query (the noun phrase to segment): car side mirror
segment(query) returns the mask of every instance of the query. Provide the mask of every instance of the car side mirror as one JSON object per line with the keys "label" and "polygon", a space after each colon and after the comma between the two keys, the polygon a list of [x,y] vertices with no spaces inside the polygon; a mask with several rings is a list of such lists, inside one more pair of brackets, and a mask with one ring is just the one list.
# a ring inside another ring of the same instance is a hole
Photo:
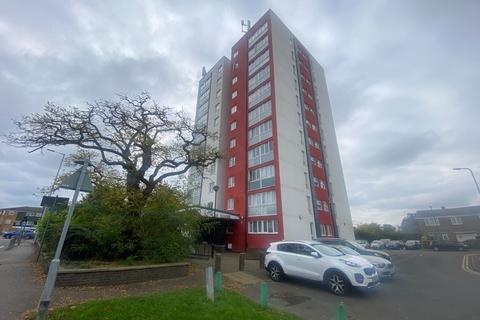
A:
{"label": "car side mirror", "polygon": [[319,252],[313,251],[309,254],[315,258],[320,258],[320,255],[317,253]]}

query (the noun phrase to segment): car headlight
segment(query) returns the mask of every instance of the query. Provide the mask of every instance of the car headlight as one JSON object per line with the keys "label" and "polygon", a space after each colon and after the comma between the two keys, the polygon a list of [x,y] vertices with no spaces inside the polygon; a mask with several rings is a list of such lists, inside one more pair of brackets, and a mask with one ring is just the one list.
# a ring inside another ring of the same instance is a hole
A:
{"label": "car headlight", "polygon": [[381,269],[385,268],[386,264],[384,263],[373,263],[374,266]]}
{"label": "car headlight", "polygon": [[340,259],[340,261],[341,261],[348,266],[357,268],[361,266],[360,265],[352,261],[347,260],[343,259]]}

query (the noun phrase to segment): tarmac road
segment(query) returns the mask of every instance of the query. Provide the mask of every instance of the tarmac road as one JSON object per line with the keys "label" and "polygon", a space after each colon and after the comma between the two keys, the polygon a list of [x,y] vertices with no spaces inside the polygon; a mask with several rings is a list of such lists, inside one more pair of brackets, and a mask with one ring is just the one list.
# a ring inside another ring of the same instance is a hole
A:
{"label": "tarmac road", "polygon": [[[449,252],[445,251],[437,252],[418,250],[416,251],[391,251],[392,257],[397,269],[397,276],[392,280],[384,283],[374,291],[366,293],[356,292],[347,297],[338,297],[331,294],[321,284],[313,284],[308,281],[294,280],[290,279],[281,283],[268,282],[268,292],[270,305],[296,314],[306,319],[335,319],[336,306],[340,301],[344,302],[347,315],[349,320],[412,320],[421,319],[450,320],[480,320],[480,274],[465,271],[462,267],[463,258],[465,254],[480,254],[480,252]],[[248,287],[247,294],[258,302],[259,296],[258,284]],[[263,279],[267,280],[267,274],[264,272],[258,275]]]}

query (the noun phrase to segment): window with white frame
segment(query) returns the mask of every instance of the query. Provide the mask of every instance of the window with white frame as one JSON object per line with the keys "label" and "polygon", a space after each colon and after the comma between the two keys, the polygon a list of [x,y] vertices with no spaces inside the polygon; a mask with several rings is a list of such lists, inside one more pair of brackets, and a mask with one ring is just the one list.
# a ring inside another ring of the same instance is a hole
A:
{"label": "window with white frame", "polygon": [[457,216],[452,216],[454,217],[450,217],[451,223],[453,225],[462,225],[463,223],[462,218]]}
{"label": "window with white frame", "polygon": [[320,188],[322,189],[326,189],[326,186],[325,181],[320,179],[319,184],[320,184]]}
{"label": "window with white frame", "polygon": [[269,82],[264,85],[260,87],[248,96],[248,109],[252,108],[253,107],[258,103],[267,98],[270,97],[271,93],[271,86],[270,82]]}
{"label": "window with white frame", "polygon": [[218,90],[216,93],[216,98],[220,98],[222,90]]}
{"label": "window with white frame", "polygon": [[320,224],[321,237],[322,236],[326,236],[327,234],[326,225],[322,224]]}
{"label": "window with white frame", "polygon": [[248,165],[249,167],[261,164],[270,161],[272,161],[274,157],[273,152],[273,143],[274,142],[270,141],[268,142],[260,145],[248,151]]}
{"label": "window with white frame", "polygon": [[272,122],[273,121],[269,120],[259,125],[248,130],[248,145],[252,145],[271,137],[272,137]]}
{"label": "window with white frame", "polygon": [[254,109],[248,112],[248,125],[251,126],[259,122],[272,115],[272,107],[271,102],[270,100],[260,105]]}
{"label": "window with white frame", "polygon": [[231,188],[235,186],[235,177],[232,176],[228,178],[228,188]]}
{"label": "window with white frame", "polygon": [[217,116],[214,120],[214,126],[215,128],[218,127],[219,119]]}
{"label": "window with white frame", "polygon": [[229,147],[232,148],[236,147],[236,139],[234,138],[232,139],[231,139],[229,143]]}
{"label": "window with white frame", "polygon": [[236,89],[232,94],[231,97],[232,99],[236,98],[238,93]]}
{"label": "window with white frame", "polygon": [[323,204],[321,200],[316,200],[316,206],[317,210],[323,211]]}
{"label": "window with white frame", "polygon": [[327,202],[325,201],[321,202],[323,203],[323,211],[327,212],[331,211],[329,209],[329,206]]}
{"label": "window with white frame", "polygon": [[326,225],[327,236],[333,236],[333,230],[331,225]]}
{"label": "window with white frame", "polygon": [[237,122],[235,121],[231,123],[230,126],[230,131],[232,131],[236,129],[237,127]]}
{"label": "window with white frame", "polygon": [[231,167],[235,166],[236,159],[235,156],[233,156],[229,158],[229,167]]}
{"label": "window with white frame", "polygon": [[233,54],[232,59],[233,57],[233,59],[237,57],[239,53],[237,49]]}
{"label": "window with white frame", "polygon": [[232,77],[232,85],[236,84],[238,80],[238,78],[236,75],[233,79]]}
{"label": "window with white frame", "polygon": [[258,42],[249,50],[248,55],[248,60],[252,59],[253,57],[264,49],[268,46],[268,36],[266,36],[263,38]]}
{"label": "window with white frame", "polygon": [[220,85],[221,82],[223,78],[222,77],[218,77],[220,78],[217,78],[217,86]]}
{"label": "window with white frame", "polygon": [[209,104],[207,100],[206,102],[200,105],[197,109],[196,116],[198,117],[204,115],[208,110],[208,108]]}
{"label": "window with white frame", "polygon": [[248,190],[252,190],[262,188],[273,186],[275,183],[275,174],[273,164],[268,166],[262,167],[250,170],[248,177]]}
{"label": "window with white frame", "polygon": [[233,210],[234,208],[234,200],[233,198],[229,198],[227,201],[227,210]]}
{"label": "window with white frame", "polygon": [[248,45],[249,47],[253,44],[264,34],[268,31],[268,24],[266,21],[258,30],[249,37],[248,41]]}
{"label": "window with white frame", "polygon": [[427,217],[424,219],[425,225],[426,226],[439,226],[439,221],[437,217]]}
{"label": "window with white frame", "polygon": [[250,76],[253,74],[264,65],[269,61],[269,51],[267,50],[262,54],[257,57],[253,62],[249,64],[248,69],[248,75]]}
{"label": "window with white frame", "polygon": [[261,83],[270,78],[270,67],[268,64],[267,66],[254,75],[253,77],[249,79],[248,84],[248,90],[250,91],[256,87]]}
{"label": "window with white frame", "polygon": [[233,70],[234,70],[238,69],[239,65],[238,62],[235,62],[233,65]]}
{"label": "window with white frame", "polygon": [[278,224],[276,220],[256,220],[254,221],[249,221],[248,224],[248,233],[251,234],[273,234],[278,233]]}
{"label": "window with white frame", "polygon": [[218,113],[220,109],[220,103],[217,103],[215,106],[215,112],[217,112]]}
{"label": "window with white frame", "polygon": [[317,177],[313,177],[314,186],[316,187],[320,187],[320,183],[318,178]]}
{"label": "window with white frame", "polygon": [[311,157],[311,161],[313,165],[318,167],[321,168],[322,168],[322,164],[321,160],[318,159],[312,156]]}
{"label": "window with white frame", "polygon": [[213,193],[214,192],[214,188],[213,188],[215,184],[213,182],[209,182],[209,193]]}
{"label": "window with white frame", "polygon": [[449,240],[449,238],[448,233],[442,232],[441,234],[442,240]]}
{"label": "window with white frame", "polygon": [[236,105],[232,107],[231,108],[230,113],[233,114],[237,112],[237,106]]}
{"label": "window with white frame", "polygon": [[268,191],[266,192],[256,193],[248,196],[248,212],[250,216],[268,215],[272,215],[276,214],[276,196],[275,191]]}
{"label": "window with white frame", "polygon": [[223,70],[223,65],[220,65],[218,68],[218,73],[221,73]]}

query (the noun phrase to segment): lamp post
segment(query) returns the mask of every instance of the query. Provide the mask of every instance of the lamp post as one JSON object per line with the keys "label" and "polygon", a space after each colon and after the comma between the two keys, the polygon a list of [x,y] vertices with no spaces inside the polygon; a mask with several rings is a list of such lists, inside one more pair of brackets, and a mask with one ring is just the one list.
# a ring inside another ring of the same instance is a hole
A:
{"label": "lamp post", "polygon": [[216,211],[217,207],[216,209],[217,203],[217,194],[220,188],[218,185],[214,185],[213,188],[215,194],[214,195],[214,216],[216,216]]}
{"label": "lamp post", "polygon": [[477,189],[477,190],[480,195],[480,188],[478,183],[473,172],[470,168],[466,167],[464,168],[458,167],[460,168],[453,168],[453,170],[465,170],[469,171],[472,177]]}
{"label": "lamp post", "polygon": [[[45,206],[43,210],[42,217],[46,214],[46,220],[45,225],[42,236],[40,241],[39,248],[36,260],[37,263],[38,261],[40,256],[46,233],[47,229],[49,225],[50,215],[46,206]],[[62,157],[58,168],[54,179],[48,194],[50,196],[52,195],[55,188],[55,184],[57,180],[63,164],[65,156],[65,154],[51,149],[47,149],[47,151],[55,153],[62,155]],[[38,240],[36,239],[33,241],[35,242]]]}

